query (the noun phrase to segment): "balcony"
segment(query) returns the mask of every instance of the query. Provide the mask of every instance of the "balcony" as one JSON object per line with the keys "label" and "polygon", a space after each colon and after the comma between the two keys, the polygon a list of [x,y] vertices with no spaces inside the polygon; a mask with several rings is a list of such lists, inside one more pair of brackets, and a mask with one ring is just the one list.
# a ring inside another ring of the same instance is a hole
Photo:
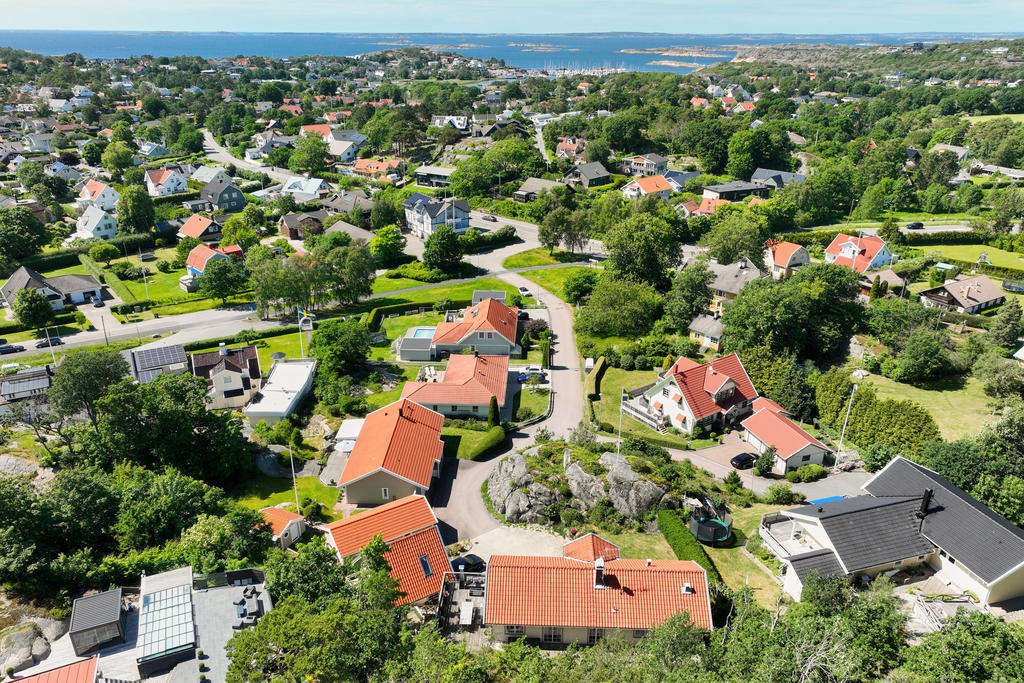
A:
{"label": "balcony", "polygon": [[764,543],[778,557],[782,559],[825,548],[808,534],[801,523],[778,513],[763,516],[759,528],[759,535]]}
{"label": "balcony", "polygon": [[633,401],[627,401],[622,403],[622,410],[626,415],[659,432],[664,432],[665,428],[665,422],[663,417],[659,414],[656,415],[643,409],[643,408]]}

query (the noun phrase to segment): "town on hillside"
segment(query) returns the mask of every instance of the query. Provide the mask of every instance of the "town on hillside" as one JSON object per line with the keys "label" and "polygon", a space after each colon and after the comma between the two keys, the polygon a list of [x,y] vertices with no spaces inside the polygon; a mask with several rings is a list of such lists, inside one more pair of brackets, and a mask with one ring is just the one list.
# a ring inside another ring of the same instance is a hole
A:
{"label": "town on hillside", "polygon": [[1024,39],[761,50],[690,73],[527,70],[446,50],[393,46],[362,56],[89,58],[0,48],[0,678],[27,683],[427,680],[1008,681],[1024,677]]}

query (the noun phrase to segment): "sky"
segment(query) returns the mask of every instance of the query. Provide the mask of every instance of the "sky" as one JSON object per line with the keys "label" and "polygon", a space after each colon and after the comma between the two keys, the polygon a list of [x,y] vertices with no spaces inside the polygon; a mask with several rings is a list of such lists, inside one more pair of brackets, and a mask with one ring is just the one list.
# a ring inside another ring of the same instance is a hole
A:
{"label": "sky", "polygon": [[164,3],[135,0],[0,0],[0,15],[8,29],[219,31],[262,32],[457,32],[502,33],[646,32],[719,34],[738,33],[825,33],[996,32],[1024,30],[1024,0],[551,0],[387,0],[383,3],[364,0],[304,0],[292,3],[275,0],[176,0]]}

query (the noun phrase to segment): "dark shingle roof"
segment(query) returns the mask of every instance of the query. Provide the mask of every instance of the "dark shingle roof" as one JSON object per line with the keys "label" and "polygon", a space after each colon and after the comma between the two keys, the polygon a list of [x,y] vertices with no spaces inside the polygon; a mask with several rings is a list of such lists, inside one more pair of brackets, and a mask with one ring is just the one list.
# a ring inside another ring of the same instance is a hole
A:
{"label": "dark shingle roof", "polygon": [[790,557],[788,561],[802,582],[810,571],[817,571],[820,577],[839,575],[844,576],[845,574],[834,553],[826,548]]}
{"label": "dark shingle roof", "polygon": [[869,496],[859,496],[829,503],[808,505],[793,509],[791,513],[817,518],[830,540],[841,563],[849,573],[908,558],[931,553],[935,548],[918,532],[919,521],[915,515],[920,505],[921,495],[914,497],[904,496],[880,499]]}
{"label": "dark shingle roof", "polygon": [[28,287],[38,289],[46,286],[45,278],[41,274],[29,268],[22,266],[17,269],[4,284],[2,288],[2,293],[9,304],[13,303],[15,297],[17,292]]}
{"label": "dark shingle roof", "polygon": [[910,494],[932,489],[933,493],[927,512],[921,524],[921,531],[924,536],[986,582],[992,582],[1024,562],[1024,532],[935,472],[898,456],[863,487],[871,495],[882,499]]}
{"label": "dark shingle roof", "polygon": [[608,172],[600,162],[590,162],[577,166],[574,170],[582,177],[592,180],[598,178],[610,176]]}
{"label": "dark shingle roof", "polygon": [[101,626],[118,622],[120,617],[122,598],[122,588],[118,588],[98,594],[80,598],[74,601],[69,633],[75,633]]}

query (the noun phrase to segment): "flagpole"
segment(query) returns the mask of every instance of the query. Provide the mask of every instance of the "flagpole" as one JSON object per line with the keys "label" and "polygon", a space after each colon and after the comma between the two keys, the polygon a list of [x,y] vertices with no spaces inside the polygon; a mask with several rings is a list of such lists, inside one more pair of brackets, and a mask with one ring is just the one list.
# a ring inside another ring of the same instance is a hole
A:
{"label": "flagpole", "polygon": [[304,350],[302,338],[301,322],[302,318],[299,312],[300,307],[297,307],[297,315],[298,331],[300,346],[300,358],[304,358]]}
{"label": "flagpole", "polygon": [[621,440],[622,418],[623,409],[622,411],[622,406],[624,402],[623,399],[625,394],[624,390],[620,397],[620,410],[618,430],[617,447],[617,454],[620,454]]}

